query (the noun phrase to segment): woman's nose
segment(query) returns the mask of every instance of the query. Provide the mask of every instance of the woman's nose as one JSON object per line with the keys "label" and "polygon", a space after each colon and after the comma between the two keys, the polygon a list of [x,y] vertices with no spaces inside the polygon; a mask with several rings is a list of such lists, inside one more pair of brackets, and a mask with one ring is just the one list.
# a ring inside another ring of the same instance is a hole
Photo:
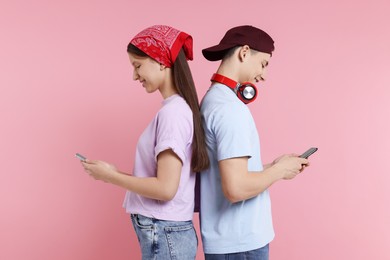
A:
{"label": "woman's nose", "polygon": [[135,81],[139,79],[139,75],[138,74],[134,69],[133,74],[133,80]]}

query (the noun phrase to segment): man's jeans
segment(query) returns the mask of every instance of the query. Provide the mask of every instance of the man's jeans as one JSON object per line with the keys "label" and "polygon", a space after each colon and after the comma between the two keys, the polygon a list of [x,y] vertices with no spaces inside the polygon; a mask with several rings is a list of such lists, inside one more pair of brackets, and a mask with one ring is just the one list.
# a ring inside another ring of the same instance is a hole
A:
{"label": "man's jeans", "polygon": [[268,260],[269,258],[269,246],[267,243],[267,245],[261,248],[254,250],[244,252],[225,254],[205,254],[205,259],[208,260]]}

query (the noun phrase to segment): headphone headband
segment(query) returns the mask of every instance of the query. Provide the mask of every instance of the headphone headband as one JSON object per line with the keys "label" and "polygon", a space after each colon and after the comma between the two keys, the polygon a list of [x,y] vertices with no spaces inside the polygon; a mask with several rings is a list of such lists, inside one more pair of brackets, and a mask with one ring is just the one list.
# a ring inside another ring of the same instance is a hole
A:
{"label": "headphone headband", "polygon": [[234,89],[240,85],[238,82],[237,82],[231,79],[220,74],[214,73],[211,79],[211,81],[215,81],[225,85],[234,90],[236,90]]}

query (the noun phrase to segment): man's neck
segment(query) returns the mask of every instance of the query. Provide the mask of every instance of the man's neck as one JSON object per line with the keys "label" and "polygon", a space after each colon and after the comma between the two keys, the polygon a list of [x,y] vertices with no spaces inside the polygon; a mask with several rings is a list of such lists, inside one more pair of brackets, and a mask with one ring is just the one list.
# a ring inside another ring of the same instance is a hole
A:
{"label": "man's neck", "polygon": [[222,75],[231,79],[237,82],[240,77],[239,76],[239,72],[237,64],[236,64],[230,60],[224,60],[226,61],[222,61],[216,73]]}

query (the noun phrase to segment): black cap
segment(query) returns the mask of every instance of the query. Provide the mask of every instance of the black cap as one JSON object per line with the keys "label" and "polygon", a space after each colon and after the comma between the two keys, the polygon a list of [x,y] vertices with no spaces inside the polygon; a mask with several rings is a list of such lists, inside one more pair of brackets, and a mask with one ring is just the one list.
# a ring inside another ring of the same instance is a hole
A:
{"label": "black cap", "polygon": [[260,29],[249,25],[245,25],[232,28],[226,32],[225,36],[222,39],[219,44],[202,50],[203,55],[206,59],[210,61],[214,61],[221,60],[225,55],[228,50],[234,47],[239,46],[248,45],[252,49],[262,52],[271,54],[274,50],[274,41],[267,33]]}

